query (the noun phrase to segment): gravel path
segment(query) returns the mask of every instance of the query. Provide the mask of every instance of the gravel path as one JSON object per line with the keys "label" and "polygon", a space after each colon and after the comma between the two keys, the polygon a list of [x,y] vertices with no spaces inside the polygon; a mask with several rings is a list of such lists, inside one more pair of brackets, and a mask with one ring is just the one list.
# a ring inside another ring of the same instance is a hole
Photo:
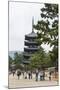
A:
{"label": "gravel path", "polygon": [[58,85],[58,82],[56,81],[47,81],[49,80],[45,81],[40,81],[36,82],[35,79],[36,78],[30,79],[32,80],[27,79],[23,79],[23,78],[22,74],[19,80],[18,81],[18,77],[15,75],[14,74],[14,78],[12,74],[10,76],[9,74],[9,88],[17,88],[28,87],[41,86],[53,86]]}

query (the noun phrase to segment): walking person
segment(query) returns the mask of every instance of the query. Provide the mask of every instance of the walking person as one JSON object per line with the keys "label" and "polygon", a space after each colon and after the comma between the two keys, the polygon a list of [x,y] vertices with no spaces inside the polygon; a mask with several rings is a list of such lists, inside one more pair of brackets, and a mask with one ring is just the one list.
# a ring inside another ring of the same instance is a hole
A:
{"label": "walking person", "polygon": [[38,70],[36,70],[36,81],[38,81]]}
{"label": "walking person", "polygon": [[14,69],[12,72],[14,77],[15,71]]}
{"label": "walking person", "polygon": [[27,72],[24,73],[24,78],[27,79]]}
{"label": "walking person", "polygon": [[51,80],[51,72],[49,72],[49,80]]}
{"label": "walking person", "polygon": [[23,77],[24,79],[24,71],[22,71]]}
{"label": "walking person", "polygon": [[18,80],[19,80],[21,73],[20,69],[18,69],[17,72]]}
{"label": "walking person", "polygon": [[31,80],[32,78],[32,70],[31,72]]}
{"label": "walking person", "polygon": [[40,79],[42,82],[43,78],[43,71],[40,71]]}
{"label": "walking person", "polygon": [[43,80],[45,80],[45,71],[43,71]]}
{"label": "walking person", "polygon": [[31,79],[31,73],[32,72],[28,71],[28,78]]}

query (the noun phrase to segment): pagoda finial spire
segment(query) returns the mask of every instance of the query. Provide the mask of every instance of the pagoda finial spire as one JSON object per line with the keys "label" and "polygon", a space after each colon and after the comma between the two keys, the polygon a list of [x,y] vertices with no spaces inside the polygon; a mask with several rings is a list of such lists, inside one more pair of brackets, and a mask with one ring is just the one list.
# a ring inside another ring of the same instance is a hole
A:
{"label": "pagoda finial spire", "polygon": [[34,17],[32,17],[32,32],[34,32],[33,26],[34,24]]}

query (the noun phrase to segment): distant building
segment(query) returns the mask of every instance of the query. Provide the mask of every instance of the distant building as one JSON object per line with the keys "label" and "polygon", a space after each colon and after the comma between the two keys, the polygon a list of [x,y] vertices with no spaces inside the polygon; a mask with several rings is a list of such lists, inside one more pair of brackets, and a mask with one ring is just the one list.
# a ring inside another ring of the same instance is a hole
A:
{"label": "distant building", "polygon": [[27,64],[29,64],[30,61],[29,60],[30,56],[31,58],[32,53],[36,52],[37,50],[38,52],[39,47],[38,49],[38,44],[35,39],[37,38],[37,34],[34,32],[33,27],[34,23],[34,19],[32,19],[32,32],[26,35],[25,34],[25,38],[24,45],[25,45],[24,50],[24,62],[22,63]]}

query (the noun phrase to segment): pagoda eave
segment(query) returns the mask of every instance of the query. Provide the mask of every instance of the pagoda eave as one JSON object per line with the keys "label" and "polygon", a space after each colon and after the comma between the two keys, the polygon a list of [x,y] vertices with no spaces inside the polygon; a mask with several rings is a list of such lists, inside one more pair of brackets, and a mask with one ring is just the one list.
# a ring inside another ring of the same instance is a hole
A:
{"label": "pagoda eave", "polygon": [[28,53],[24,53],[23,56],[26,57],[26,56],[29,57],[33,54]]}
{"label": "pagoda eave", "polygon": [[29,36],[25,35],[25,40],[34,39],[38,38],[35,36]]}
{"label": "pagoda eave", "polygon": [[29,61],[24,60],[23,63],[24,64],[29,64],[31,62]]}
{"label": "pagoda eave", "polygon": [[36,51],[40,48],[24,48],[24,51]]}
{"label": "pagoda eave", "polygon": [[38,46],[38,43],[37,42],[33,42],[25,41],[24,44],[25,45],[27,46],[34,45]]}

